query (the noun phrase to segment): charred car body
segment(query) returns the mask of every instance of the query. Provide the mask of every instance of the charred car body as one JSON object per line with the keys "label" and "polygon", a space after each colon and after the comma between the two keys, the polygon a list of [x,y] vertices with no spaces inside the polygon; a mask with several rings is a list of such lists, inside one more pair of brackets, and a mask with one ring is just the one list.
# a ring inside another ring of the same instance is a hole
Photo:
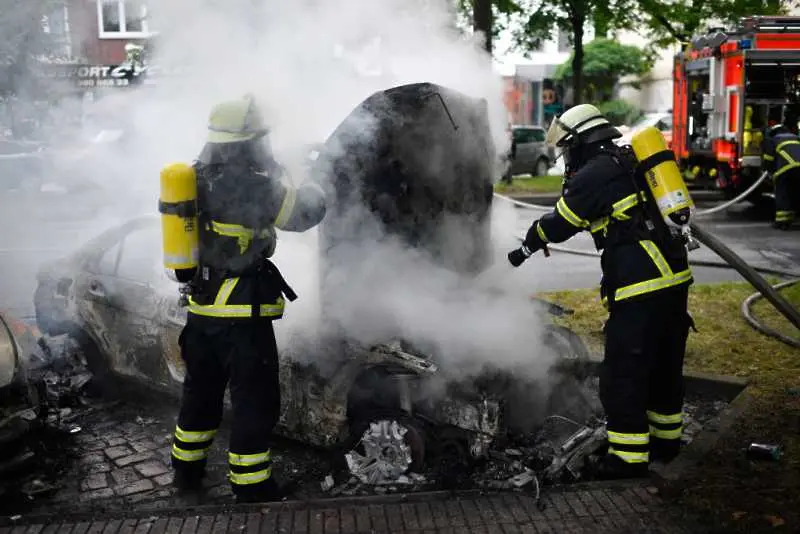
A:
{"label": "charred car body", "polygon": [[29,415],[38,416],[39,400],[39,392],[29,381],[22,348],[14,330],[12,321],[0,313],[0,472],[4,477],[32,460],[34,455],[23,439],[30,430]]}
{"label": "charred car body", "polygon": [[[321,147],[311,174],[328,189],[331,206],[320,230],[321,290],[325,340],[311,348],[295,346],[283,351],[280,374],[282,411],[278,432],[316,446],[343,447],[350,472],[366,481],[375,483],[421,467],[427,451],[448,449],[473,457],[485,455],[492,441],[513,427],[514,414],[530,413],[530,387],[494,369],[468,378],[452,379],[445,366],[398,338],[366,346],[351,338],[335,310],[338,296],[352,288],[340,271],[340,259],[376,233],[396,236],[411,247],[423,251],[437,264],[470,276],[490,264],[490,217],[494,155],[485,103],[432,84],[415,84],[377,93],[359,105]],[[35,303],[39,328],[52,335],[70,333],[84,345],[88,363],[96,375],[119,375],[136,378],[178,394],[184,371],[177,340],[186,318],[174,284],[169,283],[160,266],[160,227],[157,217],[143,216],[104,233],[69,258],[40,271]],[[542,346],[566,359],[584,359],[588,352],[571,331],[547,324]],[[457,247],[443,247],[442,230],[453,217],[460,222],[466,241]],[[296,354],[313,350],[313,357],[296,358]]]}

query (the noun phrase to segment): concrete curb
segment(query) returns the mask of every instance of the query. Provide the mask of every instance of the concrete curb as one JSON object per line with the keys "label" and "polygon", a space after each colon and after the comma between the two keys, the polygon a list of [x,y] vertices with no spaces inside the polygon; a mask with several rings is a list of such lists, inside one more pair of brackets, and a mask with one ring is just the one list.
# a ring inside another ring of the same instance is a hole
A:
{"label": "concrete curb", "polygon": [[[64,510],[38,514],[24,515],[15,521],[7,516],[0,517],[0,527],[49,523],[56,520],[62,522],[77,522],[93,520],[102,515],[102,520],[127,519],[145,519],[153,517],[182,517],[226,514],[266,513],[293,510],[317,509],[410,503],[465,499],[510,495],[529,494],[529,492],[472,489],[472,490],[436,491],[382,495],[338,497],[265,503],[190,505],[107,510],[102,505],[74,512]],[[566,494],[590,490],[599,490],[622,491],[647,486],[647,480],[596,481],[564,485],[546,486],[546,494]]]}
{"label": "concrete curb", "polygon": [[554,206],[560,197],[558,194],[511,194],[506,196],[520,202],[539,205]]}
{"label": "concrete curb", "polygon": [[[690,370],[684,370],[684,379],[687,392],[700,395],[707,395],[720,397],[731,404],[736,401],[746,389],[750,382],[749,378],[713,374]],[[598,375],[602,361],[602,357],[593,354],[590,360],[579,363],[582,372],[588,375]]]}
{"label": "concrete curb", "polygon": [[734,425],[740,418],[746,409],[752,404],[753,399],[749,386],[741,391],[719,415],[705,426],[702,431],[682,452],[675,460],[663,466],[654,466],[652,470],[654,477],[654,482],[663,496],[668,497],[676,496],[681,490],[681,479],[688,473],[715,447],[719,440],[730,433]]}

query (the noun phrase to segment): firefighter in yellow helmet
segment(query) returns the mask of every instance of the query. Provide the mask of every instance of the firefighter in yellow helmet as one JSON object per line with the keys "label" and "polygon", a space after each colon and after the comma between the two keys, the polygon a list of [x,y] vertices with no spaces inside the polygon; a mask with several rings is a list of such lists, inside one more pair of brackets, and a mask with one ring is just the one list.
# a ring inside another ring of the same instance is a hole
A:
{"label": "firefighter in yellow helmet", "polygon": [[197,178],[197,218],[199,229],[199,267],[176,272],[180,281],[189,282],[188,318],[179,340],[186,367],[182,403],[174,436],[172,456],[176,485],[183,489],[199,489],[204,474],[208,452],[221,421],[224,393],[229,384],[233,412],[229,451],[229,478],[238,501],[247,502],[281,499],[281,491],[272,477],[271,434],[279,418],[280,397],[278,355],[272,322],[282,317],[285,299],[297,298],[271,260],[276,247],[276,229],[303,232],[318,224],[326,214],[323,190],[313,182],[294,188],[271,153],[264,124],[252,96],[215,105],[210,114],[206,144],[194,166]]}
{"label": "firefighter in yellow helmet", "polygon": [[554,210],[533,223],[521,248],[509,253],[509,261],[516,266],[549,243],[560,243],[582,231],[589,231],[597,249],[602,251],[601,296],[607,303],[610,314],[605,331],[605,356],[601,371],[600,395],[607,416],[608,452],[599,465],[598,478],[615,478],[647,475],[649,460],[669,460],[679,452],[684,389],[682,370],[686,342],[691,321],[687,311],[688,286],[693,282],[683,238],[668,228],[656,206],[648,196],[648,187],[637,173],[638,162],[629,147],[618,147],[612,140],[622,135],[593,105],[579,105],[568,110],[552,122],[545,140],[565,158],[566,175],[561,197]]}

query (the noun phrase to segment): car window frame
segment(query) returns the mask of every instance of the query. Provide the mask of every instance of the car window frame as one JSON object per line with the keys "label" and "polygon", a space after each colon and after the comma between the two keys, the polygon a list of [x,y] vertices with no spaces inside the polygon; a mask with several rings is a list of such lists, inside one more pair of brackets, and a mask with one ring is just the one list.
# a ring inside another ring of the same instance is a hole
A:
{"label": "car window frame", "polygon": [[128,239],[137,232],[144,232],[152,229],[147,225],[141,225],[130,228],[125,234],[121,244],[120,249],[115,268],[115,278],[131,283],[134,283],[149,287],[154,285],[155,280],[148,280],[136,279],[120,275],[119,269]]}
{"label": "car window frame", "polygon": [[530,138],[530,129],[522,127],[523,128],[516,128],[513,133],[517,136],[516,143],[521,144],[526,144],[532,142]]}
{"label": "car window frame", "polygon": [[[104,241],[97,251],[87,258],[87,260],[84,265],[86,271],[93,275],[102,276],[116,277],[116,273],[118,269],[121,257],[122,245],[121,241],[117,240],[111,240],[107,241]],[[119,245],[114,262],[113,272],[104,272],[100,269],[100,265],[104,256],[117,246]]]}
{"label": "car window frame", "polygon": [[[138,230],[144,230],[151,226],[156,226],[158,222],[147,219],[135,219],[109,230],[89,241],[85,246],[86,249],[92,249],[97,248],[97,250],[91,252],[82,264],[82,269],[93,275],[100,276],[118,277],[118,272],[124,246],[124,242],[130,234]],[[114,269],[112,273],[104,273],[100,271],[99,266],[101,260],[105,254],[117,244],[120,245],[114,265]]]}

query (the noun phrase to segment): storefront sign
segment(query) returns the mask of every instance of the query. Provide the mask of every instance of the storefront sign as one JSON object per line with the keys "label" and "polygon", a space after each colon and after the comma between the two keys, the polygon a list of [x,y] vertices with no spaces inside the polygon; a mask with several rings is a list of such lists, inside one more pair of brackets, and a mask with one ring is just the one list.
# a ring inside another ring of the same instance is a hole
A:
{"label": "storefront sign", "polygon": [[163,69],[156,65],[142,66],[126,64],[116,65],[69,65],[51,64],[41,66],[38,72],[39,76],[46,79],[74,81],[78,87],[84,88],[107,87],[124,87],[132,85],[146,85],[153,84],[158,79],[165,75],[170,77],[178,74],[183,69]]}

